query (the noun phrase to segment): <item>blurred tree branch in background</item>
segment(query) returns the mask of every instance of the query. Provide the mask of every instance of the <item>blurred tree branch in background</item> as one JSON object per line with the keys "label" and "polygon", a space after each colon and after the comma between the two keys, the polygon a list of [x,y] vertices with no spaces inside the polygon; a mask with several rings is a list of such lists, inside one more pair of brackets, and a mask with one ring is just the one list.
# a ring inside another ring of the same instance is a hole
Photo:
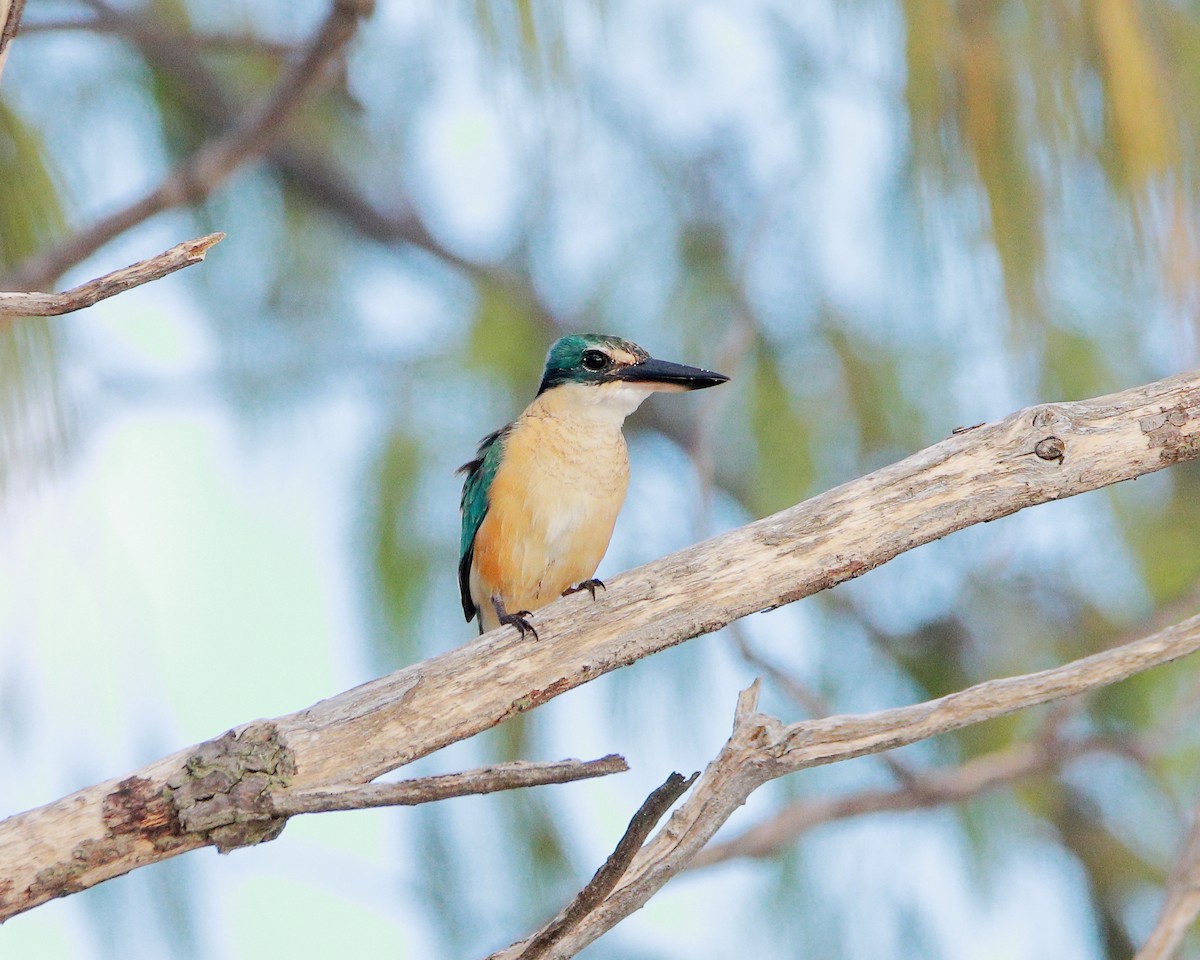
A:
{"label": "blurred tree branch in background", "polygon": [[153,216],[177,205],[202,201],[244,163],[266,152],[296,111],[330,78],[330,64],[338,58],[355,34],[360,20],[373,12],[374,0],[333,0],[327,14],[309,42],[301,58],[285,70],[274,90],[260,103],[250,109],[220,137],[209,142],[173,171],[161,184],[145,196],[79,232],[20,266],[0,287],[27,289],[52,283],[63,272],[96,252],[105,244]]}
{"label": "blurred tree branch in background", "polygon": [[[254,723],[144,768],[0,823],[0,862],[11,881],[0,890],[0,918],[155,861],[211,843],[223,851],[275,838],[286,823],[277,810],[300,809],[272,796],[324,788],[339,792],[538,706],[580,684],[756,611],[777,607],[853,578],[905,551],[967,526],[1200,457],[1200,374],[1192,373],[1088,401],[1040,406],[955,434],[934,447],[785,511],[613,579],[601,601],[565,598],[537,614],[543,641],[526,640],[505,629],[291,715]],[[680,810],[586,915],[555,933],[551,956],[569,956],[638,907],[688,863],[753,790],[786,773],[893,748],[1122,680],[1200,649],[1200,618],[1193,618],[1143,639],[1039,673],[982,683],[929,702],[868,715],[818,718],[789,725],[757,712],[757,685],[741,697],[733,736]],[[1029,774],[1047,766],[1036,745],[1031,753],[982,762],[953,776],[911,773],[908,802],[921,795],[946,801],[971,795],[994,781]],[[852,802],[864,811],[906,802],[866,795]],[[578,616],[583,603],[602,605],[581,625]]]}
{"label": "blurred tree branch in background", "polygon": [[[512,274],[463,258],[435,239],[407,201],[400,213],[385,213],[355,191],[346,176],[317,152],[291,140],[283,122],[328,75],[327,64],[337,58],[354,33],[346,28],[370,12],[372,4],[334,3],[324,24],[308,45],[304,56],[279,82],[270,100],[260,108],[244,106],[227,91],[217,73],[205,65],[193,36],[148,24],[144,15],[124,13],[101,0],[87,0],[96,13],[96,26],[129,39],[155,68],[177,79],[187,106],[210,135],[227,135],[229,159],[238,164],[262,153],[281,176],[315,202],[370,239],[386,245],[412,245],[480,281],[511,286],[518,281]],[[47,254],[17,271],[18,279],[28,282],[51,277],[79,259],[78,250],[99,245],[95,239],[135,216],[140,220],[173,205],[200,200],[220,183],[220,178],[186,194],[172,188],[171,182],[164,183],[155,193],[63,245],[59,252]],[[233,169],[218,170],[221,180]],[[191,163],[199,166],[203,158],[198,155]],[[185,171],[179,171],[171,178],[178,181]],[[303,76],[305,83],[297,90],[297,80]]]}

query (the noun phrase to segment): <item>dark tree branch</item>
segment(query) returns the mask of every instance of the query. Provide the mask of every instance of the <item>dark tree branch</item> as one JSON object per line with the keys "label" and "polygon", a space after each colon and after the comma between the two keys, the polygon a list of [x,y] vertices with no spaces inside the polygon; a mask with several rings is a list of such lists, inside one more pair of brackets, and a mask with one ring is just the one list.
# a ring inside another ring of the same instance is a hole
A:
{"label": "dark tree branch", "polygon": [[[432,235],[405,197],[396,212],[385,212],[361,195],[333,165],[306,146],[290,141],[283,130],[264,154],[278,175],[317,205],[365,237],[386,246],[413,246],[478,282],[514,285],[518,278],[500,268],[467,260],[444,245]],[[210,134],[232,129],[247,108],[228,92],[217,73],[198,55],[196,47],[184,35],[147,23],[143,17],[130,15],[99,0],[87,0],[97,14],[97,23],[130,39],[153,68],[177,79],[189,109]],[[34,267],[24,267],[22,272],[31,272]]]}
{"label": "dark tree branch", "polygon": [[[551,340],[572,326],[570,318],[559,316],[541,296],[529,275],[507,265],[470,260],[434,236],[407,197],[400,195],[388,210],[367,198],[351,183],[346,173],[305,145],[290,141],[285,134],[265,152],[267,161],[282,180],[358,234],[386,247],[420,251],[479,286],[502,289],[522,306]],[[195,47],[171,31],[153,27],[98,0],[88,0],[102,22],[130,39],[154,68],[178,79],[196,118],[211,130],[228,130],[242,109],[225,89],[218,76],[201,60]],[[663,414],[658,406],[647,408],[640,421],[688,450],[694,445],[695,433],[684,421]],[[18,269],[17,278],[46,273],[35,262]],[[731,476],[720,477],[721,486],[744,499]]]}

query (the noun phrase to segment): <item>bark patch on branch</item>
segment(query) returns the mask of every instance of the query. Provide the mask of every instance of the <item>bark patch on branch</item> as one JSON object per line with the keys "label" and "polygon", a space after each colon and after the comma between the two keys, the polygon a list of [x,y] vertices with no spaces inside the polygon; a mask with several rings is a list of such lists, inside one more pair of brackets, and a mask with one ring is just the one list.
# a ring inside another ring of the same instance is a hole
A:
{"label": "bark patch on branch", "polygon": [[[72,849],[70,857],[39,871],[28,889],[22,892],[22,899],[34,903],[71,894],[90,887],[94,881],[87,879],[93,871],[136,854],[137,843],[149,841],[155,851],[165,855],[186,844],[179,823],[161,788],[156,789],[152,780],[134,776],[124,780],[102,802],[102,815],[107,832],[103,838],[85,840]],[[12,894],[12,884],[0,885],[0,906]]]}
{"label": "bark patch on branch", "polygon": [[1189,412],[1181,406],[1165,410],[1155,415],[1142,418],[1139,422],[1140,429],[1148,436],[1150,448],[1160,448],[1160,460],[1164,463],[1173,463],[1183,459],[1190,459],[1196,456],[1196,452],[1200,447],[1200,437],[1195,435],[1185,436],[1182,429],[1191,419]]}
{"label": "bark patch on branch", "polygon": [[102,806],[103,821],[111,836],[136,835],[153,843],[157,849],[170,849],[171,841],[182,833],[178,817],[163,790],[147,778],[132,776],[120,782],[117,789],[104,798]]}
{"label": "bark patch on branch", "polygon": [[204,743],[187,760],[183,769],[167,780],[169,799],[184,831],[205,833],[221,853],[275,839],[282,832],[288,818],[275,815],[269,795],[272,790],[286,787],[295,773],[294,755],[282,744],[276,725],[257,722],[237,733],[230,731],[218,738]]}

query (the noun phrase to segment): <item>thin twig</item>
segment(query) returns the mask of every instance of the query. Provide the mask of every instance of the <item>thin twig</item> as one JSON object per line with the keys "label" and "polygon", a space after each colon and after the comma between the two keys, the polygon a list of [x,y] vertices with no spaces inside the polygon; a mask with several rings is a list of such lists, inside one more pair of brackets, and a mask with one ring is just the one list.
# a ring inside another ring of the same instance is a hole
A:
{"label": "thin twig", "polygon": [[468,795],[477,795],[518,788],[576,781],[627,771],[629,767],[624,758],[614,753],[599,759],[587,761],[571,759],[547,762],[514,761],[457,773],[419,778],[393,783],[338,785],[272,793],[273,812],[279,816],[391,806],[408,806]]}
{"label": "thin twig", "polygon": [[155,280],[204,260],[208,250],[227,236],[222,232],[218,232],[183,242],[155,256],[109,273],[61,293],[0,292],[0,317],[57,316],[89,307],[102,300]]}
{"label": "thin twig", "polygon": [[1168,960],[1175,956],[1189,930],[1200,916],[1200,803],[1193,811],[1191,829],[1167,887],[1164,905],[1152,933],[1133,960]]}
{"label": "thin twig", "polygon": [[372,12],[374,0],[334,0],[326,17],[306,48],[303,56],[284,73],[269,96],[245,114],[235,127],[222,137],[205,145],[167,176],[153,191],[24,264],[13,279],[1,285],[21,289],[48,285],[68,268],[82,261],[112,239],[164,210],[181,204],[201,202],[245,162],[266,152],[299,107],[331,77],[328,67],[354,36],[360,19]]}
{"label": "thin twig", "polygon": [[665,813],[700,775],[694,772],[689,778],[673,771],[666,781],[650,794],[635,814],[613,852],[588,883],[563,911],[524,945],[518,960],[534,960],[545,955],[550,948],[603,902],[625,873],[637,852]]}

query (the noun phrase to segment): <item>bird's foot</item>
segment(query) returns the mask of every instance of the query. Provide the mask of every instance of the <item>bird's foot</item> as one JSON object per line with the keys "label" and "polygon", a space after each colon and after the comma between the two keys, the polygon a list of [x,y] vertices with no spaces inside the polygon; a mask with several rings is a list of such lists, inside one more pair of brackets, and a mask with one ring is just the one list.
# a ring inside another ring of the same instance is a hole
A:
{"label": "bird's foot", "polygon": [[498,617],[500,624],[515,627],[519,632],[522,639],[528,633],[532,635],[535,642],[540,639],[536,630],[529,622],[527,618],[532,615],[532,611],[526,610],[521,610],[511,614],[498,610]]}
{"label": "bird's foot", "polygon": [[566,588],[562,593],[564,597],[571,594],[585,590],[589,592],[593,600],[595,599],[597,586],[606,591],[606,586],[599,578],[592,578],[581,582],[577,585]]}

